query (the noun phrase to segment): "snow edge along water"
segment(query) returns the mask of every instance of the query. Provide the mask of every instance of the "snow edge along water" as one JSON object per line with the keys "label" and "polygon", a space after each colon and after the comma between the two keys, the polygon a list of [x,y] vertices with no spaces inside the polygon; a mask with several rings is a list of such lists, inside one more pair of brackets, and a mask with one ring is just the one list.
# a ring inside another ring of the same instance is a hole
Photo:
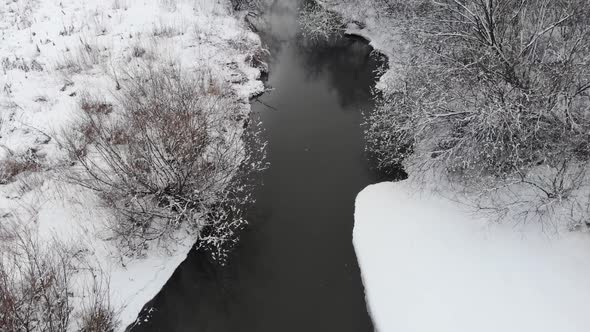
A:
{"label": "snow edge along water", "polygon": [[[250,111],[250,98],[263,92],[265,88],[260,80],[261,67],[253,65],[252,56],[262,48],[259,36],[250,30],[244,22],[244,13],[232,13],[229,1],[202,0],[197,2],[185,0],[147,2],[140,0],[87,1],[63,0],[15,0],[0,8],[0,29],[3,39],[0,49],[3,72],[0,76],[2,121],[0,143],[2,147],[0,156],[3,160],[13,154],[35,153],[44,159],[38,171],[18,173],[14,180],[0,186],[1,223],[13,218],[35,234],[42,246],[56,241],[76,249],[80,272],[72,277],[72,311],[70,330],[75,330],[80,318],[84,298],[92,292],[93,286],[88,284],[90,275],[99,269],[104,271],[108,283],[110,303],[119,314],[119,331],[135,321],[142,307],[153,298],[188,254],[195,241],[183,228],[174,234],[175,241],[162,246],[154,244],[142,258],[122,257],[110,239],[106,223],[112,215],[94,194],[73,185],[61,183],[52,170],[62,157],[58,141],[53,138],[77,116],[77,97],[86,92],[103,94],[106,101],[110,101],[111,95],[101,93],[111,90],[117,78],[113,68],[120,64],[134,64],[138,57],[146,56],[182,64],[183,69],[207,68],[215,78],[229,84],[241,106],[242,118],[248,118]],[[228,131],[243,131],[243,123],[237,121],[227,126]]]}

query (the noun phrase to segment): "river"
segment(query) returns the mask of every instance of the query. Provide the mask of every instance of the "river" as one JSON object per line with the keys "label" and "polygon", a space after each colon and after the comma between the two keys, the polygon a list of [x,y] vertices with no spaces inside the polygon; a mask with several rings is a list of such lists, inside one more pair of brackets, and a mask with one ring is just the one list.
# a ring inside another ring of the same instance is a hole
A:
{"label": "river", "polygon": [[372,171],[364,151],[361,110],[372,110],[371,90],[376,80],[376,70],[384,61],[371,54],[372,49],[362,40],[344,37],[335,42],[310,44],[299,38],[296,17],[297,5],[295,1],[279,0],[270,8],[268,25],[260,35],[271,50],[270,71],[267,84],[274,89],[260,97],[260,102],[253,101],[253,112],[260,116],[268,143],[268,160],[271,166],[259,176],[255,193],[256,202],[247,215],[250,223],[226,266],[221,267],[210,262],[206,256],[194,250],[177,270],[158,295],[145,307],[142,318],[148,321],[134,327],[132,331],[185,331],[218,332],[232,331],[261,332],[316,331],[321,332],[374,331],[367,309],[361,277],[352,243],[352,233],[355,195],[366,186],[377,181],[377,175]]}

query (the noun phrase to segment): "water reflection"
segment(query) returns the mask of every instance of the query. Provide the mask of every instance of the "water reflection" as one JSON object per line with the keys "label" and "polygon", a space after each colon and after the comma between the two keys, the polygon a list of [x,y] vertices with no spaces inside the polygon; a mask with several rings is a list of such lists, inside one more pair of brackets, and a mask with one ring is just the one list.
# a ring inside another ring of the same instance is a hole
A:
{"label": "water reflection", "polygon": [[338,93],[341,107],[355,111],[354,105],[371,98],[371,89],[376,73],[366,68],[378,68],[385,63],[384,58],[367,46],[364,40],[352,37],[341,37],[337,41],[329,43],[315,43],[310,46],[299,42],[298,50],[299,58],[311,79],[316,79],[323,76]]}

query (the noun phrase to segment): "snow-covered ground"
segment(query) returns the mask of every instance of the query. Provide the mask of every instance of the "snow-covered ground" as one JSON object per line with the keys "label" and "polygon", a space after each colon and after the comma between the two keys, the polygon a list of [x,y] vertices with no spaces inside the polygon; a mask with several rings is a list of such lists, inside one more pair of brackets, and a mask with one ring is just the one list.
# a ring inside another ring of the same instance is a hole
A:
{"label": "snow-covered ground", "polygon": [[357,196],[353,241],[361,269],[370,310],[377,328],[380,332],[435,331],[447,332],[498,331],[547,331],[580,332],[590,330],[590,323],[586,317],[588,300],[590,296],[590,236],[586,233],[574,232],[546,233],[539,224],[518,225],[491,223],[484,218],[479,218],[457,203],[433,194],[415,190],[408,181],[371,185]]}
{"label": "snow-covered ground", "polygon": [[[216,80],[229,83],[243,106],[245,118],[249,111],[248,98],[263,91],[259,68],[253,68],[255,55],[262,48],[257,35],[248,30],[239,13],[233,13],[227,0],[12,0],[0,3],[0,160],[4,161],[12,156],[34,155],[40,166],[22,173],[0,186],[0,222],[17,221],[32,229],[44,241],[56,239],[84,252],[84,263],[93,269],[101,269],[109,279],[111,303],[119,312],[121,330],[134,321],[143,305],[155,295],[186,256],[195,239],[180,229],[171,244],[153,243],[142,258],[122,257],[111,240],[107,225],[112,215],[94,194],[85,189],[61,182],[54,171],[58,166],[62,168],[63,153],[56,138],[79,114],[78,98],[85,93],[98,94],[111,101],[118,81],[140,56],[161,65],[172,63],[179,65],[186,71],[207,70]],[[90,287],[86,270],[81,267],[73,296],[79,300]],[[236,121],[234,130],[242,130],[244,124]],[[75,321],[79,306],[72,314]]]}

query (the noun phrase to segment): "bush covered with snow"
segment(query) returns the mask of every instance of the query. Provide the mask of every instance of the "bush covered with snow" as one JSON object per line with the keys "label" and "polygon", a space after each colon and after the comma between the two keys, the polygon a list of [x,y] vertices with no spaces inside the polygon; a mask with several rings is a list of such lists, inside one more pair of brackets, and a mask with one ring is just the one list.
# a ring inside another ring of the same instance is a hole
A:
{"label": "bush covered with snow", "polygon": [[[487,1],[453,0],[434,2],[426,0],[403,1],[395,0],[382,0],[373,5],[372,23],[383,22],[392,29],[378,31],[377,42],[397,66],[393,67],[396,73],[381,82],[383,95],[375,112],[369,117],[367,134],[370,151],[377,155],[383,168],[406,166],[413,177],[422,178],[430,174],[469,192],[477,206],[504,212],[508,209],[528,218],[532,215],[541,219],[559,214],[573,224],[582,224],[587,220],[590,155],[590,118],[589,114],[590,64],[590,32],[588,23],[589,3],[585,1],[521,2],[501,0]],[[383,44],[387,34],[398,37],[398,43],[408,45],[402,55],[392,42]],[[374,31],[367,29],[369,36],[375,36]],[[339,5],[349,11],[351,6]]]}
{"label": "bush covered with snow", "polygon": [[328,40],[342,32],[343,28],[342,22],[338,14],[329,10],[324,6],[314,1],[304,4],[300,11],[299,18],[299,23],[303,36],[311,41]]}

